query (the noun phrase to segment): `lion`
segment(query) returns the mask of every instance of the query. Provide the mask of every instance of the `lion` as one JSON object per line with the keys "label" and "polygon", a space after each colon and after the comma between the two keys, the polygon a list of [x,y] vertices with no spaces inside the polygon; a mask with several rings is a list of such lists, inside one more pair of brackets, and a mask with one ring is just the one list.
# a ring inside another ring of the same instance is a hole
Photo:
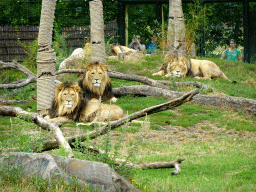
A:
{"label": "lion", "polygon": [[51,107],[48,114],[45,118],[46,120],[60,122],[65,122],[78,121],[80,116],[81,111],[85,108],[86,104],[85,100],[81,98],[83,97],[81,89],[78,85],[72,82],[64,82],[56,87],[55,90],[55,95],[52,101]]}
{"label": "lion", "polygon": [[189,58],[183,55],[184,56],[178,56],[180,55],[176,52],[169,52],[166,56],[159,72],[153,74],[153,76],[156,75],[164,75],[168,77],[170,76],[177,77],[182,77],[191,76],[198,79],[210,79],[218,77],[220,77],[230,81],[226,76],[214,62],[206,60],[189,59]]}
{"label": "lion", "polygon": [[127,115],[120,106],[114,105],[102,104],[101,101],[95,98],[90,99],[86,98],[83,98],[83,92],[80,87],[76,83],[70,82],[66,82],[61,84],[56,87],[55,95],[52,102],[51,108],[49,110],[49,114],[44,118],[49,121],[54,121],[59,123],[76,121],[91,122],[87,125],[97,122],[101,124],[105,124],[103,122],[110,120],[110,121],[119,120]]}
{"label": "lion", "polygon": [[118,100],[117,99],[114,95],[112,89],[112,85],[110,77],[109,77],[107,72],[109,68],[105,65],[101,64],[97,61],[98,62],[92,62],[86,65],[85,68],[86,72],[82,79],[78,82],[79,86],[83,90],[84,94],[84,98],[89,98],[87,99],[95,98],[99,99],[101,96],[102,101],[106,101],[108,100],[112,102],[116,102]]}

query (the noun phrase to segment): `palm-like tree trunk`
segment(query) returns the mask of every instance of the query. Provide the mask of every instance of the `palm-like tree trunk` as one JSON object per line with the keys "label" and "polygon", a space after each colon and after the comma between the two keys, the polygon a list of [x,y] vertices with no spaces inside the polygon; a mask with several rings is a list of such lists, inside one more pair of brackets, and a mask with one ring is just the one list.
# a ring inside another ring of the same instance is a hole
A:
{"label": "palm-like tree trunk", "polygon": [[169,0],[169,19],[168,28],[167,43],[169,47],[169,49],[172,49],[185,50],[185,30],[184,17],[182,9],[182,0]]}
{"label": "palm-like tree trunk", "polygon": [[37,85],[37,111],[42,112],[50,108],[52,99],[53,99],[55,92],[55,83],[54,85],[55,77],[55,72],[56,54],[52,48],[52,38],[53,24],[56,2],[56,0],[42,0],[42,6],[40,24],[38,39],[39,48],[37,55],[37,78],[38,76]]}
{"label": "palm-like tree trunk", "polygon": [[103,5],[101,0],[94,0],[89,3],[90,9],[91,29],[91,39],[92,57],[92,61],[99,61],[99,62],[104,64],[106,63],[105,54],[105,50],[104,31],[103,10]]}

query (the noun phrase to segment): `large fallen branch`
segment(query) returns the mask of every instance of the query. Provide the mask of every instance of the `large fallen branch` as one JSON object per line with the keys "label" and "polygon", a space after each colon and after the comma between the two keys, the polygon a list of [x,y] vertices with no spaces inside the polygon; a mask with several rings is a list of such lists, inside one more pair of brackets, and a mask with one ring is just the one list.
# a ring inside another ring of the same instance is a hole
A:
{"label": "large fallen branch", "polygon": [[204,84],[200,82],[195,81],[179,82],[175,82],[175,83],[171,81],[167,80],[158,80],[158,82],[163,84],[166,85],[177,87],[189,86],[193,86],[197,88],[209,89],[212,93],[213,92],[217,90],[213,88],[208,86],[207,84]]}
{"label": "large fallen branch", "polygon": [[[157,81],[147,77],[146,76],[130,75],[119,72],[114,71],[110,70],[108,72],[109,77],[114,78],[126,80],[133,81],[137,81],[145,84],[148,85],[155,87],[163,88],[164,89],[168,89],[168,87]],[[56,75],[64,73],[85,73],[85,70],[81,69],[64,69],[56,72]]]}
{"label": "large fallen branch", "polygon": [[9,116],[14,116],[27,120],[31,120],[31,119],[42,128],[47,130],[53,132],[54,136],[56,140],[57,145],[63,146],[68,154],[69,154],[68,157],[74,157],[71,148],[69,144],[65,139],[62,132],[55,122],[50,122],[44,119],[42,115],[38,114],[39,113],[28,112],[24,110],[19,107],[5,106],[1,106],[0,109],[0,115]]}
{"label": "large fallen branch", "polygon": [[0,84],[0,89],[13,89],[17,88],[22,87],[31,83],[33,83],[37,81],[37,78],[35,74],[28,69],[22,65],[20,64],[15,61],[10,62],[6,63],[2,61],[0,61],[0,70],[14,68],[12,69],[16,69],[22,72],[26,75],[27,75],[27,78],[19,81],[19,82],[14,83],[10,84]]}
{"label": "large fallen branch", "polygon": [[[214,96],[197,94],[193,99],[194,104],[200,104],[208,106],[220,107],[225,108],[237,110],[244,112],[250,115],[256,116],[256,100],[239,97],[235,97],[226,95],[222,95]],[[156,96],[154,97],[161,96],[168,97],[171,99],[179,97],[185,93],[181,92],[163,89],[148,86],[140,85],[135,85],[133,86],[122,86],[118,88],[113,88],[114,95],[117,96],[121,96],[131,94],[131,95],[152,96]]]}
{"label": "large fallen branch", "polygon": [[[93,139],[101,135],[103,135],[107,133],[110,128],[112,130],[124,124],[125,123],[141,117],[162,111],[179,106],[188,101],[195,95],[198,94],[199,90],[198,89],[194,89],[178,98],[162,104],[143,109],[143,110],[136,112],[121,119],[116,121],[111,122],[109,125],[106,125],[96,130],[91,131],[91,132],[79,135],[72,136],[67,138],[67,139],[69,143],[73,143],[77,138],[80,142],[85,140],[89,137],[91,139]],[[56,140],[48,140],[43,143],[44,145],[43,150],[50,150],[58,147],[57,142]]]}
{"label": "large fallen branch", "polygon": [[157,81],[152,79],[145,76],[131,75],[126,74],[122,73],[109,70],[109,72],[108,73],[111,78],[124,79],[122,80],[136,81],[140,82],[144,84],[149,85],[153,87],[156,87],[165,89],[169,89],[169,88],[161,83],[160,83]]}

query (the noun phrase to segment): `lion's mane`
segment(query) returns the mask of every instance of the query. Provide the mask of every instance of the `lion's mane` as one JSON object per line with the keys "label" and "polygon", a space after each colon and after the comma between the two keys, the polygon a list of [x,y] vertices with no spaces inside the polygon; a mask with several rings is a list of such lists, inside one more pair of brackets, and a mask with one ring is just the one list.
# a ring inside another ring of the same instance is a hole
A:
{"label": "lion's mane", "polygon": [[[106,65],[101,64],[97,61],[98,62],[92,62],[86,65],[85,68],[86,72],[83,77],[78,83],[81,89],[83,90],[84,98],[92,99],[93,98],[99,99],[101,97],[102,100],[104,101],[109,100],[114,97],[114,95],[112,89],[112,85],[111,80],[107,74],[108,68]],[[103,73],[103,78],[102,76],[100,87],[95,87],[93,84],[93,82],[89,77],[88,73],[90,73],[90,71],[96,69],[96,68],[101,69]]]}
{"label": "lion's mane", "polygon": [[[82,95],[83,94],[79,86],[76,84],[72,82],[64,82],[56,87],[55,92],[56,90],[55,95],[52,101],[51,107],[49,110],[49,114],[50,118],[54,118],[58,117],[65,116],[69,119],[76,121],[80,120],[79,119],[79,116],[82,110],[86,107],[86,103],[87,103],[85,99],[81,99],[83,98]],[[73,104],[72,108],[67,108],[63,107],[63,101],[61,101],[61,95],[65,89],[69,89],[67,88],[72,88],[75,92],[76,93],[75,98],[76,96],[76,101],[75,105]]]}

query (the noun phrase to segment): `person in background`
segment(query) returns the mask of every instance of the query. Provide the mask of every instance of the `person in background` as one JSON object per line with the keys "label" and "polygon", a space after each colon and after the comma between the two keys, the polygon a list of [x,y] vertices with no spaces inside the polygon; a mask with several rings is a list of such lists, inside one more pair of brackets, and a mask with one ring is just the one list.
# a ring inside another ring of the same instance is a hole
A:
{"label": "person in background", "polygon": [[241,52],[237,49],[236,48],[236,41],[233,39],[231,39],[229,43],[230,47],[227,49],[225,51],[221,57],[221,59],[230,60],[238,60],[242,62],[242,57]]}
{"label": "person in background", "polygon": [[150,54],[155,54],[156,52],[157,46],[157,42],[154,37],[151,37],[151,41],[150,42],[146,44],[147,53]]}
{"label": "person in background", "polygon": [[145,49],[145,45],[141,44],[141,39],[140,35],[136,35],[132,40],[132,41],[128,46],[129,48],[134,49],[137,51],[144,51]]}

